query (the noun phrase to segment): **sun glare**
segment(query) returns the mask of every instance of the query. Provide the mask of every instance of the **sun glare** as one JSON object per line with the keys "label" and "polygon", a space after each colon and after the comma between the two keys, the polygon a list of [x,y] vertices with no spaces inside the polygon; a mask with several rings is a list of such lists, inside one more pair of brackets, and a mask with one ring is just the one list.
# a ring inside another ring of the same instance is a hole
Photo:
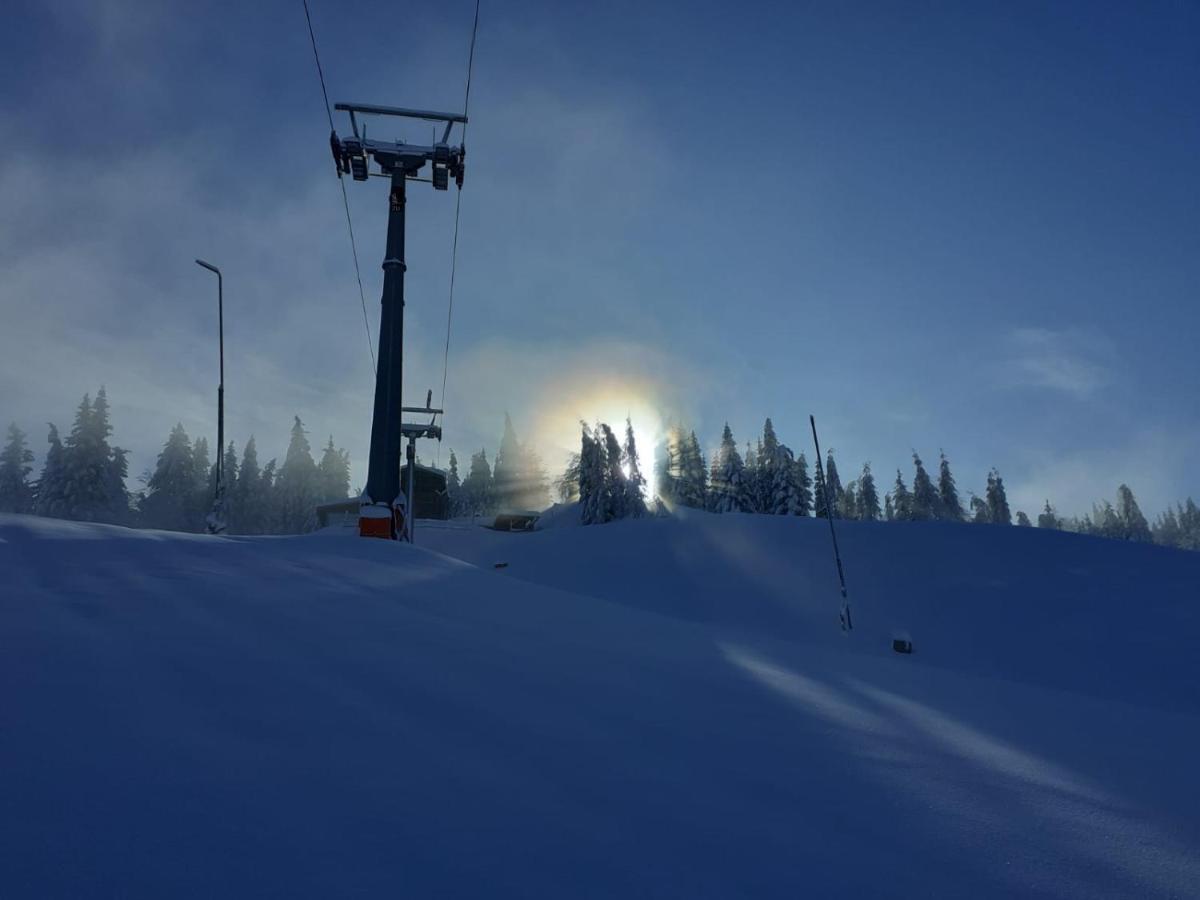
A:
{"label": "sun glare", "polygon": [[561,471],[571,453],[578,453],[580,448],[580,421],[592,426],[599,422],[609,424],[623,444],[627,417],[631,421],[642,474],[646,482],[647,501],[655,495],[654,449],[665,430],[662,415],[655,400],[653,385],[631,381],[595,384],[576,391],[566,384],[544,408],[536,429],[539,446],[546,448],[548,465],[557,473]]}

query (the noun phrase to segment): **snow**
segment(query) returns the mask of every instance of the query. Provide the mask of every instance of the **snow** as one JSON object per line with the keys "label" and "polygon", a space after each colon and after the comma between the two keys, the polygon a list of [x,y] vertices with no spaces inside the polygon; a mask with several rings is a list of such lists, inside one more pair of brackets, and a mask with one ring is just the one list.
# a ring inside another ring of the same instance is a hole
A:
{"label": "snow", "polygon": [[[409,896],[522,897],[1200,896],[1200,703],[1198,669],[1200,555],[1029,529],[966,525],[840,523],[856,631],[841,638],[826,522],[796,518],[697,514],[509,535],[461,522],[417,524],[418,547],[355,538],[349,528],[290,538],[211,538],[0,515],[0,677],[4,730],[0,746],[0,895],[7,897]],[[914,655],[892,653],[891,635],[911,633]]]}

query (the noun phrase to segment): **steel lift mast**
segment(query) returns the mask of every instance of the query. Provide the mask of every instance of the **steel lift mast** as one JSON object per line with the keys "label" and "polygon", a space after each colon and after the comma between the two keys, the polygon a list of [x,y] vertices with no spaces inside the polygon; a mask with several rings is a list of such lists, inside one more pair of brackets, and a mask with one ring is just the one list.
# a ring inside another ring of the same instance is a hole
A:
{"label": "steel lift mast", "polygon": [[[431,394],[425,408],[402,406],[406,185],[409,180],[431,182],[435,190],[447,190],[451,176],[461,191],[464,175],[465,145],[452,146],[449,142],[454,125],[468,122],[465,115],[362,104],[336,103],[335,110],[348,112],[353,136],[342,139],[331,131],[330,142],[339,178],[349,174],[355,181],[365,181],[370,177],[388,177],[391,182],[375,387],[367,482],[361,501],[359,527],[361,536],[412,541],[414,506],[415,440],[419,438],[441,439],[441,427],[435,423],[442,410],[431,408]],[[358,115],[393,116],[445,124],[441,138],[428,145],[367,139],[365,123],[360,134]],[[409,484],[400,485],[402,446],[408,440]],[[430,423],[403,423],[404,412],[430,414]],[[429,179],[417,177],[427,163],[431,166]],[[369,171],[372,161],[378,166],[378,172]]]}

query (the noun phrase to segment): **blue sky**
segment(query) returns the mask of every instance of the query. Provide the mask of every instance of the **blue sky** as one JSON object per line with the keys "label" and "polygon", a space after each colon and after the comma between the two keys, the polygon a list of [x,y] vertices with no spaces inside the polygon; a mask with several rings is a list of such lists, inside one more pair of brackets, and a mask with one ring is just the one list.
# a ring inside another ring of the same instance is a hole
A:
{"label": "blue sky", "polygon": [[[814,412],[846,475],[868,459],[882,481],[917,448],[929,462],[945,447],[963,490],[981,491],[988,467],[1000,467],[1016,506],[1035,514],[1043,497],[1076,514],[1127,480],[1149,512],[1200,490],[1197,334],[1200,329],[1200,8],[1192,4],[807,4],[485,3],[476,58],[446,418],[447,443],[461,452],[497,445],[505,409],[555,467],[569,448],[576,418],[633,414],[647,435],[669,418],[686,421],[712,447],[726,419],[743,442],[771,415],[784,441],[806,449],[806,415]],[[191,262],[203,255],[227,272],[227,431],[239,443],[255,432],[263,458],[282,452],[292,413],[300,413],[318,444],[330,433],[350,450],[362,483],[373,379],[322,106],[300,1],[283,3],[16,2],[0,38],[0,312],[0,417],[25,427],[40,455],[47,418],[65,427],[82,392],[108,385],[119,442],[132,450],[135,475],[150,466],[172,423],[215,433],[212,278]],[[342,5],[311,2],[332,99],[452,109],[460,107],[473,3]],[[407,382],[411,402],[440,385],[454,197],[416,185],[410,197]],[[386,201],[382,182],[348,183],[373,329],[377,315]]]}

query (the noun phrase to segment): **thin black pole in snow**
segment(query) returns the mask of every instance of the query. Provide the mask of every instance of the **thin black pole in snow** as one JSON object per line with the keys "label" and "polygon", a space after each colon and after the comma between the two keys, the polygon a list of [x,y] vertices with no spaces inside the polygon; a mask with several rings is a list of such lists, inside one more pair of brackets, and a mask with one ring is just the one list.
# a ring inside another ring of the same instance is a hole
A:
{"label": "thin black pole in snow", "polygon": [[849,632],[853,628],[842,562],[836,536],[836,532],[833,520],[834,515],[833,506],[830,501],[828,486],[823,467],[820,447],[816,429],[814,416],[810,415],[810,421],[816,454],[816,466],[821,479],[823,497],[826,513],[826,517],[829,523],[841,593],[842,602],[839,617],[843,632]]}

